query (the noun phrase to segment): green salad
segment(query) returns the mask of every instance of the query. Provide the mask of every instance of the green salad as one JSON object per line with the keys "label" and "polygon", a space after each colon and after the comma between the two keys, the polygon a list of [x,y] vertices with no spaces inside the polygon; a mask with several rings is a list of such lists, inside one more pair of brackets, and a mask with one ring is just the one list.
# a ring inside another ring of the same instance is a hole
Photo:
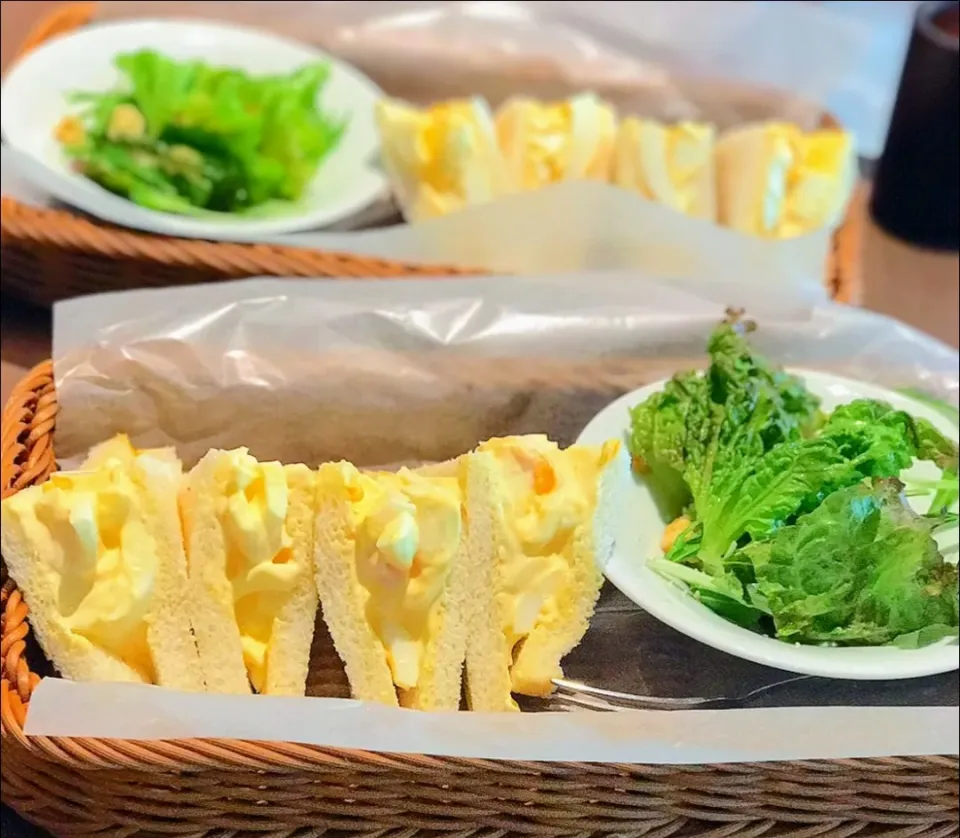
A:
{"label": "green salad", "polygon": [[[664,535],[665,557],[651,560],[650,566],[665,577],[684,583],[705,606],[738,625],[791,643],[833,645],[895,645],[912,649],[958,634],[958,577],[956,564],[946,561],[933,536],[941,529],[957,526],[958,447],[928,422],[876,400],[860,399],[826,413],[801,381],[754,352],[746,336],[754,327],[733,311],[710,337],[708,370],[676,374],[663,389],[632,409],[629,444],[636,470],[643,475],[670,524]],[[931,461],[939,470],[940,479],[911,484],[900,476],[915,460]],[[920,516],[905,500],[913,493],[930,496],[929,512]]]}
{"label": "green salad", "polygon": [[237,69],[211,67],[199,61],[177,62],[148,49],[119,56],[115,61],[124,78],[120,88],[111,91],[74,93],[70,100],[81,108],[78,114],[65,117],[56,128],[56,136],[78,171],[111,191],[145,207],[165,212],[194,215],[210,211],[232,213],[250,211],[276,201],[297,201],[325,159],[340,144],[347,122],[320,110],[317,99],[331,71],[326,63],[305,66],[287,75],[253,76]]}

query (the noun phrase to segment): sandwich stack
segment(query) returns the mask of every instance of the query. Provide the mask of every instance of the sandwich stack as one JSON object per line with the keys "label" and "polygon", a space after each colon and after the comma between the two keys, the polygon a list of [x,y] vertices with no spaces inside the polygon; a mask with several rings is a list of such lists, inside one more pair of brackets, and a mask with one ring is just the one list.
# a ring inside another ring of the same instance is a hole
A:
{"label": "sandwich stack", "polygon": [[315,626],[325,626],[341,659],[354,699],[425,710],[516,711],[513,694],[544,696],[562,674],[561,661],[585,634],[602,584],[601,567],[612,551],[617,482],[630,474],[620,443],[564,449],[542,436],[494,438],[452,462],[394,472],[368,472],[343,461],[310,467],[258,461],[245,449],[211,451],[187,474],[172,449],[138,451],[122,435],[93,449],[78,471],[60,473],[3,501],[2,549],[10,571],[29,605],[32,623],[44,651],[63,676],[75,680],[136,681],[184,690],[239,694],[305,695]]}

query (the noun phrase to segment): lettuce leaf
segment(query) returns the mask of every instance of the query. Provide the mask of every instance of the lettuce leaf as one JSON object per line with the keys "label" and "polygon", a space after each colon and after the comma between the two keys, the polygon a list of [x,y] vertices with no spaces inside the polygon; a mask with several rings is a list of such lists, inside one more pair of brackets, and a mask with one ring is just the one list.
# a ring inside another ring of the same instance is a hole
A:
{"label": "lettuce leaf", "polygon": [[[242,212],[276,201],[295,201],[301,198],[322,162],[341,141],[347,122],[322,111],[317,102],[330,73],[328,64],[307,65],[289,74],[256,77],[236,69],[211,67],[200,61],[175,61],[148,49],[119,56],[116,63],[124,78],[123,88],[102,93],[75,94],[72,98],[84,105],[85,142],[67,149],[82,172],[105,187],[140,204],[165,211],[195,214],[199,211]],[[124,161],[118,176],[118,149],[140,159],[139,167]],[[118,113],[126,118],[127,128],[119,132],[116,126]],[[149,153],[152,163],[142,153]]]}
{"label": "lettuce leaf", "polygon": [[921,645],[949,636],[958,626],[957,568],[944,560],[932,536],[932,522],[915,514],[903,500],[899,481],[889,480],[858,484],[832,494],[817,509],[776,533],[769,541],[748,547],[732,556],[732,563],[750,563],[756,580],[752,588],[773,617],[777,637],[789,642],[852,645]]}
{"label": "lettuce leaf", "polygon": [[713,332],[709,344],[711,363],[706,373],[686,372],[674,376],[662,390],[631,410],[628,446],[640,471],[646,475],[663,514],[675,516],[692,500],[695,516],[708,505],[711,493],[716,489],[715,481],[744,462],[756,458],[782,442],[801,439],[812,431],[819,418],[819,400],[808,392],[800,380],[776,368],[751,350],[746,336],[754,327],[734,312]]}
{"label": "lettuce leaf", "polygon": [[[654,570],[687,586],[705,605],[735,623],[797,642],[923,644],[936,634],[946,637],[956,624],[956,569],[946,564],[931,537],[935,528],[949,524],[949,505],[956,501],[957,446],[929,423],[881,401],[861,399],[839,407],[826,417],[800,380],[783,372],[752,351],[745,337],[751,328],[733,315],[714,332],[709,343],[711,362],[706,373],[687,372],[675,376],[662,390],[631,410],[630,450],[668,518],[682,510],[690,523]],[[928,516],[917,516],[904,508],[898,476],[917,459],[928,459],[945,471],[927,490],[937,495]],[[954,600],[930,593],[952,588]],[[861,552],[845,552],[846,544],[863,546]]]}
{"label": "lettuce leaf", "polygon": [[867,478],[897,477],[916,457],[930,459],[942,467],[955,467],[958,447],[929,424],[878,400],[861,399],[842,406],[824,419],[816,399],[808,394],[799,380],[777,370],[750,350],[741,329],[728,321],[718,328],[710,340],[711,364],[705,376],[687,373],[674,377],[665,388],[631,411],[630,449],[648,468],[655,496],[670,498],[670,514],[675,515],[683,497],[692,500],[692,519],[698,523],[700,547],[694,562],[687,554],[683,560],[716,575],[725,573],[725,558],[739,541],[764,539],[798,516],[813,510],[831,493]]}
{"label": "lettuce leaf", "polygon": [[[858,400],[842,407],[830,415],[819,432],[813,437],[780,444],[757,456],[751,456],[749,447],[742,450],[736,440],[723,462],[723,471],[714,471],[695,505],[702,528],[701,547],[697,557],[704,568],[716,573],[723,572],[724,558],[735,543],[746,536],[753,540],[763,540],[797,516],[816,509],[830,494],[868,478],[895,478],[917,458],[927,458],[942,464],[956,457],[956,445],[939,434],[935,428],[881,402]],[[740,428],[749,427],[753,417]]]}
{"label": "lettuce leaf", "polygon": [[911,632],[898,636],[889,644],[903,649],[916,649],[946,640],[956,640],[960,635],[960,628],[956,625],[933,624]]}
{"label": "lettuce leaf", "polygon": [[802,380],[773,365],[753,349],[746,337],[755,329],[755,323],[741,319],[740,312],[729,312],[728,317],[711,335],[708,346],[711,362],[708,372],[712,400],[716,403],[750,410],[753,403],[765,399],[769,401],[766,425],[763,434],[764,447],[768,449],[781,442],[793,440],[812,431],[820,418],[819,399],[808,390]]}
{"label": "lettuce leaf", "polygon": [[688,456],[688,415],[692,409],[696,411],[709,400],[706,379],[697,372],[679,375],[668,381],[663,390],[650,396],[648,400],[632,409],[628,448],[633,453],[635,468],[646,476],[662,514],[669,518],[676,517],[691,500],[691,491],[684,478]]}

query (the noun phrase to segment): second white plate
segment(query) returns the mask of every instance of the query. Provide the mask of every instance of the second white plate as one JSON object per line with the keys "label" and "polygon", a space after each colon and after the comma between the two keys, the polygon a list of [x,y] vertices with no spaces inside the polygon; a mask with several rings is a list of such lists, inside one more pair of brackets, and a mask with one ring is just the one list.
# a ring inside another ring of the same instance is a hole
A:
{"label": "second white plate", "polygon": [[[219,240],[249,240],[324,227],[354,215],[388,193],[387,180],[375,166],[379,143],[373,108],[382,93],[376,85],[357,70],[312,47],[256,30],[207,22],[164,20],[95,25],[46,43],[13,66],[3,81],[0,113],[4,141],[17,153],[19,173],[56,199],[110,222],[161,234]],[[214,65],[240,68],[252,73],[284,73],[310,63],[329,62],[331,74],[320,95],[324,109],[347,117],[350,123],[338,147],[325,159],[302,199],[264,218],[220,214],[194,218],[151,211],[113,194],[71,170],[53,134],[56,125],[71,109],[66,97],[74,91],[108,91],[122,79],[113,62],[118,55],[149,48],[176,60],[198,59]]]}

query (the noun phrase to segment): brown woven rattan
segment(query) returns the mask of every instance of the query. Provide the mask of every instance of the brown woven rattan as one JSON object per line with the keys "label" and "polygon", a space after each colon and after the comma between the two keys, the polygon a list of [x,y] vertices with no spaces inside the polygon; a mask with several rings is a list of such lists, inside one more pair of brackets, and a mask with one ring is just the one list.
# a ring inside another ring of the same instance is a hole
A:
{"label": "brown woven rattan", "polygon": [[[30,697],[44,663],[29,629],[28,611],[11,579],[3,579],[0,718],[2,799],[25,817],[61,836],[268,836],[289,838],[325,835],[390,837],[493,838],[506,835],[648,838],[866,838],[956,838],[958,834],[958,761],[956,757],[865,759],[730,765],[668,766],[502,762],[354,752],[282,743],[201,740],[154,742],[24,737],[23,726]],[[2,490],[4,497],[44,478],[55,468],[54,445],[57,405],[50,362],[35,367],[15,389],[2,417]],[[626,361],[565,368],[583,387],[617,392],[637,381]],[[488,374],[517,376],[516,369],[500,364]],[[543,369],[524,374],[540,381]]]}
{"label": "brown woven rattan", "polygon": [[[398,277],[465,274],[471,272],[439,265],[410,264],[324,251],[288,247],[216,242],[162,237],[120,228],[61,209],[35,208],[4,197],[2,205],[2,285],[4,293],[48,308],[58,300],[83,294],[142,287],[190,284],[256,276],[329,277]],[[852,212],[834,238],[832,252],[825,269],[824,281],[835,300],[856,303],[859,299],[859,214]],[[75,3],[59,7],[35,29],[22,48],[25,52],[46,40],[90,23],[97,13],[97,3]]]}

